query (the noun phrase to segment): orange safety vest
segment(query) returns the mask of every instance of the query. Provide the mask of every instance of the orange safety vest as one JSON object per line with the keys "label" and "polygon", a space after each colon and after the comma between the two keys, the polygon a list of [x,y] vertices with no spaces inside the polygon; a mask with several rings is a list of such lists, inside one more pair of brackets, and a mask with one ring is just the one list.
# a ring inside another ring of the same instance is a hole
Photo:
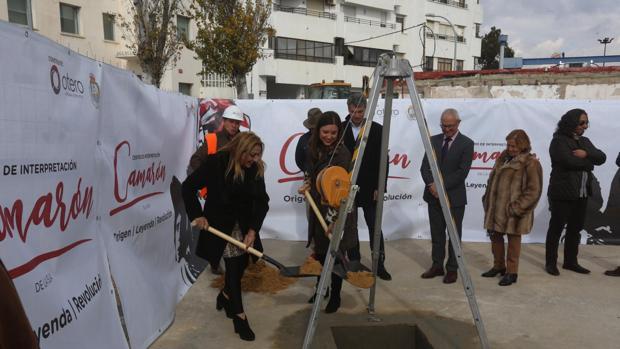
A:
{"label": "orange safety vest", "polygon": [[[207,146],[207,154],[210,155],[215,154],[217,151],[217,137],[216,133],[209,133],[205,134],[205,143]],[[205,199],[207,195],[207,188],[205,187],[199,191],[199,196],[203,199]]]}

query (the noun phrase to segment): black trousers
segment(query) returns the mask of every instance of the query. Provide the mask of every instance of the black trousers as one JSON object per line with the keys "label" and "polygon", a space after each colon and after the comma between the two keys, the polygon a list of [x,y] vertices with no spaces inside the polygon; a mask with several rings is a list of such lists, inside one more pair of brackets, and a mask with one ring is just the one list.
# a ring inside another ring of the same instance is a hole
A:
{"label": "black trousers", "polygon": [[[445,250],[446,240],[446,229],[447,225],[445,220],[443,214],[439,201],[428,203],[428,210],[432,243],[432,256],[433,266],[442,267],[446,254]],[[451,207],[451,214],[455,222],[460,242],[462,234],[462,223],[464,215],[465,206],[458,207]],[[449,243],[448,252],[448,259],[446,265],[446,270],[450,271],[454,271],[458,270],[458,266],[451,242]]]}
{"label": "black trousers", "polygon": [[581,198],[576,200],[561,201],[555,200],[550,200],[550,206],[551,216],[546,238],[546,265],[551,266],[555,266],[558,258],[558,250],[560,238],[565,226],[566,232],[564,244],[564,264],[568,265],[577,264],[578,247],[579,247],[581,236],[580,232],[584,226],[587,202],[587,198]]}
{"label": "black trousers", "polygon": [[[343,280],[341,277],[334,273],[332,273],[331,278],[331,289],[330,298],[335,296],[335,299],[340,299],[340,294],[342,286]],[[325,261],[326,255],[324,254],[314,254],[318,260],[323,266]],[[318,289],[318,284],[321,277],[317,277],[317,282],[316,286]],[[336,259],[335,264],[341,263]]]}
{"label": "black trousers", "polygon": [[231,311],[235,314],[239,314],[244,312],[243,308],[242,297],[241,280],[248,263],[248,253],[236,257],[228,258],[224,258],[225,266],[226,270],[225,275],[225,280],[224,291],[228,297]]}
{"label": "black trousers", "polygon": [[[360,207],[362,208],[364,216],[365,221],[369,231],[370,248],[372,253],[374,246],[374,231],[376,215],[376,202],[371,202],[371,203]],[[347,255],[350,260],[357,260],[357,261],[361,259],[360,247],[359,242],[356,246],[348,250],[347,251]],[[381,230],[380,237],[379,266],[383,266],[385,258],[384,238]]]}

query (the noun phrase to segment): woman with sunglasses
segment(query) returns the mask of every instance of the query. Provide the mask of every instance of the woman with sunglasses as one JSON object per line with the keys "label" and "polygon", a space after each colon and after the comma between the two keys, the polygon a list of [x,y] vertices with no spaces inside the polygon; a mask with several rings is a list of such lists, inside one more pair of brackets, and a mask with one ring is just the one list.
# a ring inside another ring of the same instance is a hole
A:
{"label": "woman with sunglasses", "polygon": [[588,114],[583,109],[572,109],[562,116],[558,124],[549,148],[552,169],[547,193],[551,214],[546,240],[546,262],[545,269],[550,275],[559,276],[557,265],[559,240],[563,230],[566,226],[563,269],[587,275],[590,271],[579,264],[577,257],[581,236],[580,232],[584,225],[588,197],[592,194],[592,172],[595,166],[602,165],[606,160],[606,155],[600,150],[596,148],[588,138],[583,135],[589,125]]}

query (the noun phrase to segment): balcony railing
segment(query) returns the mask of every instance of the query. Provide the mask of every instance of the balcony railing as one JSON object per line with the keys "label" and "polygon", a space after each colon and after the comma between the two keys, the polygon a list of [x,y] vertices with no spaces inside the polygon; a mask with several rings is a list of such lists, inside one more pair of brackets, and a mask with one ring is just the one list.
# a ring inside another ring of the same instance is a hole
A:
{"label": "balcony railing", "polygon": [[438,3],[447,5],[460,8],[467,9],[468,7],[465,1],[463,0],[460,1],[456,0],[427,0],[430,2]]}
{"label": "balcony railing", "polygon": [[396,29],[396,24],[394,23],[388,23],[379,21],[375,21],[366,19],[362,19],[354,17],[348,16],[344,16],[344,18],[345,22],[349,22],[367,25],[372,26],[376,26],[393,29]]}
{"label": "balcony railing", "polygon": [[[438,40],[456,41],[455,40],[455,38],[453,35],[437,34],[433,34],[429,32],[426,33],[427,38],[433,38],[433,37]],[[466,43],[466,39],[462,36],[458,36],[457,35],[456,40],[459,43]]]}
{"label": "balcony railing", "polygon": [[277,11],[304,15],[330,19],[335,21],[338,16],[334,13],[319,11],[303,8],[288,7],[284,7],[278,4],[274,4],[274,10]]}

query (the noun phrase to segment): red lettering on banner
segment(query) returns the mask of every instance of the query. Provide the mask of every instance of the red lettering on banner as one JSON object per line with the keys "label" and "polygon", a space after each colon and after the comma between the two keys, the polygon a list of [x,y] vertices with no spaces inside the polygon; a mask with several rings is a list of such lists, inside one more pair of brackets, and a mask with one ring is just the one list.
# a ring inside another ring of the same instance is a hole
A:
{"label": "red lettering on banner", "polygon": [[0,206],[0,221],[2,225],[0,232],[0,242],[9,237],[14,239],[14,231],[17,231],[19,237],[22,242],[26,243],[29,230],[32,224],[37,225],[43,224],[46,228],[51,227],[59,218],[60,222],[60,231],[65,231],[71,220],[75,220],[81,215],[89,218],[93,203],[93,187],[89,186],[85,188],[83,194],[81,187],[82,178],[79,178],[76,190],[73,195],[68,209],[63,200],[64,188],[63,182],[58,182],[54,195],[50,192],[38,198],[29,214],[27,213],[27,220],[25,226],[23,226],[24,210],[22,199],[16,199],[11,208]]}
{"label": "red lettering on banner", "polygon": [[[286,164],[286,160],[289,152],[289,148],[291,144],[296,138],[304,134],[302,133],[295,133],[288,138],[283,145],[280,152],[279,157],[279,163],[281,171],[286,175],[290,176],[288,177],[278,179],[278,183],[282,183],[294,181],[300,181],[304,179],[304,176],[299,175],[303,171],[294,171],[287,168]],[[407,154],[402,154],[396,153],[392,159],[389,159],[389,163],[398,166],[400,165],[402,169],[408,168],[411,164]],[[393,176],[389,176],[389,178],[396,179],[410,179],[407,177]]]}
{"label": "red lettering on banner", "polygon": [[278,179],[278,182],[281,183],[292,181],[296,181],[303,180],[305,176],[295,176],[303,172],[300,170],[295,172],[290,170],[286,167],[286,159],[289,147],[295,138],[300,137],[304,133],[295,133],[286,140],[280,152],[279,157],[279,163],[281,171],[287,175],[294,177],[291,177]]}
{"label": "red lettering on banner", "polygon": [[[473,161],[480,160],[485,164],[489,162],[490,161],[494,161],[498,159],[502,152],[498,151],[492,152],[491,153],[485,152],[478,152],[474,151],[473,156]],[[492,167],[484,166],[480,167],[476,166],[472,166],[471,169],[478,170],[488,170],[492,169]]]}
{"label": "red lettering on banner", "polygon": [[122,188],[119,182],[119,175],[118,166],[119,154],[125,146],[127,149],[127,156],[131,158],[131,147],[128,141],[124,141],[116,145],[114,159],[114,196],[116,201],[121,205],[113,209],[108,213],[112,216],[132,206],[141,201],[153,196],[164,193],[160,191],[148,193],[139,196],[127,202],[129,187],[140,188],[144,188],[147,184],[153,186],[159,182],[164,183],[166,175],[165,166],[159,162],[156,167],[155,162],[151,162],[151,165],[146,168],[140,169],[133,169],[130,173],[127,180],[124,184],[124,188]]}
{"label": "red lettering on banner", "polygon": [[394,157],[388,162],[397,166],[400,164],[403,169],[406,169],[411,163],[412,162],[408,160],[408,156],[405,154],[398,154],[398,153],[394,155]]}

